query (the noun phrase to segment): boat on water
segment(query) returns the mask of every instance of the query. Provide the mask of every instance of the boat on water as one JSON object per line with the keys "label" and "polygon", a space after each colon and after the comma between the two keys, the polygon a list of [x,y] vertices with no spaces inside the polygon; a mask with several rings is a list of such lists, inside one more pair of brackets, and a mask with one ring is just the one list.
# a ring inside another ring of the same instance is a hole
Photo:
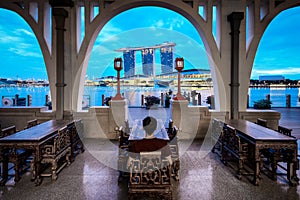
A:
{"label": "boat on water", "polygon": [[155,86],[160,87],[170,87],[170,86],[173,82],[173,80],[169,81],[157,80],[154,81],[155,85]]}
{"label": "boat on water", "polygon": [[107,83],[103,81],[99,81],[99,86],[104,87],[108,86],[107,85]]}

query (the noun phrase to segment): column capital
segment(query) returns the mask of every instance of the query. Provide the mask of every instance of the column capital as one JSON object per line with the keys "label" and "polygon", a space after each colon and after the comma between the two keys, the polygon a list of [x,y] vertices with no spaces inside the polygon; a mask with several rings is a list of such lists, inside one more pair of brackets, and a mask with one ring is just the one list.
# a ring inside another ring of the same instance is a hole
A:
{"label": "column capital", "polygon": [[74,6],[74,2],[71,0],[49,0],[49,4],[54,8],[55,7],[72,7]]}
{"label": "column capital", "polygon": [[67,12],[64,8],[60,8],[54,7],[52,12],[53,14],[53,16],[57,16],[67,18],[68,16],[68,10]]}
{"label": "column capital", "polygon": [[231,25],[231,31],[234,32],[236,31],[239,32],[241,20],[245,19],[244,18],[244,13],[242,12],[232,12],[231,14],[227,16],[227,21],[229,21]]}

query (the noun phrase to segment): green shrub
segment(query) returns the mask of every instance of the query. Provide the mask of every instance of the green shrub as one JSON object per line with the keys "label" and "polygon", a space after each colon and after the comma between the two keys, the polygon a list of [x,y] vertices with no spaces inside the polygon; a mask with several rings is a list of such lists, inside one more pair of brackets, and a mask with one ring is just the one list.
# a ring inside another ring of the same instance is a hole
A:
{"label": "green shrub", "polygon": [[264,99],[260,99],[262,100],[254,101],[254,109],[270,109],[271,107],[272,102],[270,100]]}

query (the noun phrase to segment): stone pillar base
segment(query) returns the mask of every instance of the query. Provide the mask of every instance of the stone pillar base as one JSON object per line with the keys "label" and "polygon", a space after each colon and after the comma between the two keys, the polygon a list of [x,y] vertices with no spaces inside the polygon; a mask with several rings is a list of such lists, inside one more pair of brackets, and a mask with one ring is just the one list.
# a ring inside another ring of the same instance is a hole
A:
{"label": "stone pillar base", "polygon": [[125,121],[128,120],[128,103],[126,99],[122,99],[124,100],[112,100],[110,101],[109,118],[109,132],[114,132],[116,126],[125,126]]}

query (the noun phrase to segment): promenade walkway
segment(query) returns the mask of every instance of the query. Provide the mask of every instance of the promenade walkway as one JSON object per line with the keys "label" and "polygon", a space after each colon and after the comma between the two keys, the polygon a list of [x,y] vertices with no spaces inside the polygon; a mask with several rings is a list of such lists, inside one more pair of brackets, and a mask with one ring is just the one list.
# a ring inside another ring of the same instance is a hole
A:
{"label": "promenade walkway", "polygon": [[293,129],[292,134],[294,136],[298,139],[300,139],[300,108],[272,108],[272,109],[277,111],[281,113],[281,118],[279,122],[279,124]]}

